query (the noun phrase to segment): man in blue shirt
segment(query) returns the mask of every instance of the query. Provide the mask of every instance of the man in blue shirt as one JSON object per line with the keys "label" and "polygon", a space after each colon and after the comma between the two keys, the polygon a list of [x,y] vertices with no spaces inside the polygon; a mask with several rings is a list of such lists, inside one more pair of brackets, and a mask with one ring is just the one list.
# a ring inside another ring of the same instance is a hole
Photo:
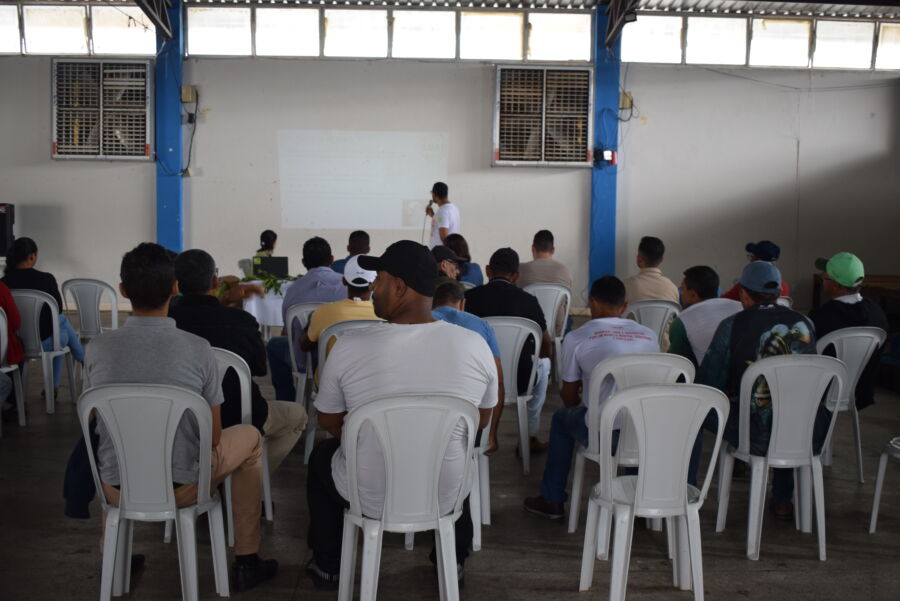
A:
{"label": "man in blue shirt", "polygon": [[[505,394],[502,367],[499,348],[494,331],[485,320],[464,311],[465,303],[465,290],[459,282],[449,277],[442,277],[438,281],[433,298],[433,307],[432,316],[436,319],[445,321],[462,327],[477,333],[482,336],[489,346],[497,368],[498,376],[499,399],[503,399]],[[484,453],[491,456],[498,449],[497,438],[497,429],[502,411],[503,402],[499,402],[493,412],[488,441],[488,448]]]}
{"label": "man in blue shirt", "polygon": [[[342,275],[331,270],[333,259],[331,248],[327,241],[320,237],[314,237],[304,242],[302,262],[308,271],[305,275],[297,279],[285,292],[282,308],[283,319],[288,309],[295,304],[310,302],[334,302],[347,297]],[[267,345],[267,353],[277,400],[294,401],[296,395],[292,377],[292,368],[290,360],[289,338],[294,346],[299,368],[304,369],[306,361],[299,345],[300,336],[299,325],[284,323],[284,336],[272,338]]]}

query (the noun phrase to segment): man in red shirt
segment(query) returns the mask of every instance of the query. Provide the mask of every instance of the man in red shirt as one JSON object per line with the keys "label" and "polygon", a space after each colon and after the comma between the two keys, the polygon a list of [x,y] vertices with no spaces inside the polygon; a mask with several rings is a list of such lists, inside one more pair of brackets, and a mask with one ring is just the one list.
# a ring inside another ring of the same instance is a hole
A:
{"label": "man in red shirt", "polygon": [[[756,243],[750,242],[745,247],[747,254],[748,262],[763,261],[775,264],[780,255],[780,247],[772,241],[764,240]],[[720,296],[723,298],[740,301],[740,285],[736,281],[732,288]],[[789,287],[786,281],[782,280],[780,294],[779,296],[789,296]]]}

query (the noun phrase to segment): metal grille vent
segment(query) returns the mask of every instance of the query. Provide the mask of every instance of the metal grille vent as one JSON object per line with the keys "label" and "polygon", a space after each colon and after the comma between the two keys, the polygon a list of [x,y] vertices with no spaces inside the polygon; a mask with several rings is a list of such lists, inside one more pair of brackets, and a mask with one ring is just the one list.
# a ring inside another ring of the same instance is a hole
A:
{"label": "metal grille vent", "polygon": [[495,164],[590,165],[592,87],[590,70],[584,69],[499,68],[494,134]]}
{"label": "metal grille vent", "polygon": [[58,158],[101,158],[105,159],[128,158],[149,159],[151,122],[150,103],[149,61],[76,61],[54,60],[54,89],[53,104],[54,116],[53,157]]}

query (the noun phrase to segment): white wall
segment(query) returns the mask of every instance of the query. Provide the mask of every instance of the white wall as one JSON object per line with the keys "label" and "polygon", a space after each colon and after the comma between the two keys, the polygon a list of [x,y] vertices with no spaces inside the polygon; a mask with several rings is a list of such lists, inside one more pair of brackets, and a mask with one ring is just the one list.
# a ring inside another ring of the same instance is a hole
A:
{"label": "white wall", "polygon": [[[899,273],[891,242],[900,226],[900,167],[900,89],[897,74],[743,69],[722,73],[701,68],[640,65],[631,64],[623,75],[624,87],[632,92],[641,116],[623,125],[619,172],[617,270],[621,275],[634,271],[635,249],[642,235],[659,235],[668,246],[663,271],[678,282],[684,269],[696,264],[709,264],[719,272],[724,287],[737,278],[746,259],[745,243],[770,238],[782,247],[780,266],[799,307],[809,306],[814,259],[846,249],[860,255],[870,273]],[[763,84],[740,78],[749,77],[785,87]]]}

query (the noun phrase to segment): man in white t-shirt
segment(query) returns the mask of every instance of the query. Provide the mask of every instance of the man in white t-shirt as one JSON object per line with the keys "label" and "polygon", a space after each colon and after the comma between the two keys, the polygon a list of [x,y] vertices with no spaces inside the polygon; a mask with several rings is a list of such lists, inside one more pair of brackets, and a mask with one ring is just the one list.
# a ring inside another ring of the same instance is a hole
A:
{"label": "man in white t-shirt", "polygon": [[[381,257],[359,256],[359,267],[379,273],[373,285],[373,301],[376,314],[388,322],[348,333],[337,340],[321,373],[316,405],[318,424],[334,437],[318,443],[310,459],[307,486],[310,520],[308,543],[314,554],[305,569],[317,588],[337,589],[341,554],[343,515],[349,497],[345,458],[340,443],[345,416],[361,405],[380,398],[408,394],[446,394],[465,399],[480,409],[480,429],[487,425],[493,407],[497,404],[498,376],[492,353],[483,338],[474,332],[432,317],[432,298],[437,278],[437,264],[426,247],[409,240],[392,244]],[[371,429],[362,428],[358,442],[358,484],[363,513],[376,518],[382,514],[385,490],[385,466],[380,446]],[[439,504],[442,512],[450,511],[459,491],[465,460],[465,431],[459,425],[444,457],[439,486]],[[456,526],[457,563],[465,562],[472,536],[472,525],[466,502]]]}
{"label": "man in white t-shirt", "polygon": [[[624,284],[615,276],[605,276],[596,280],[591,287],[589,304],[592,320],[567,335],[563,342],[561,395],[564,406],[556,411],[552,419],[548,454],[538,496],[524,499],[524,508],[528,511],[554,520],[564,517],[564,502],[568,499],[565,490],[575,443],[579,442],[584,446],[588,446],[587,407],[591,373],[595,366],[608,358],[624,354],[659,352],[658,338],[652,330],[633,321],[620,318],[627,306],[625,300],[626,290]],[[605,401],[613,392],[612,382],[606,382],[601,390],[600,398]]]}
{"label": "man in white t-shirt", "polygon": [[451,234],[458,234],[460,230],[460,214],[458,208],[448,200],[448,185],[442,182],[436,182],[433,186],[431,193],[432,197],[432,202],[437,204],[438,208],[436,212],[430,206],[426,208],[426,213],[433,218],[429,248],[444,244],[446,237]]}
{"label": "man in white t-shirt", "polygon": [[696,367],[700,365],[720,322],[744,309],[741,303],[724,297],[719,298],[719,276],[710,266],[695,266],[686,270],[681,284],[683,311],[673,319],[669,331],[669,345],[668,352],[686,357],[692,361]]}

